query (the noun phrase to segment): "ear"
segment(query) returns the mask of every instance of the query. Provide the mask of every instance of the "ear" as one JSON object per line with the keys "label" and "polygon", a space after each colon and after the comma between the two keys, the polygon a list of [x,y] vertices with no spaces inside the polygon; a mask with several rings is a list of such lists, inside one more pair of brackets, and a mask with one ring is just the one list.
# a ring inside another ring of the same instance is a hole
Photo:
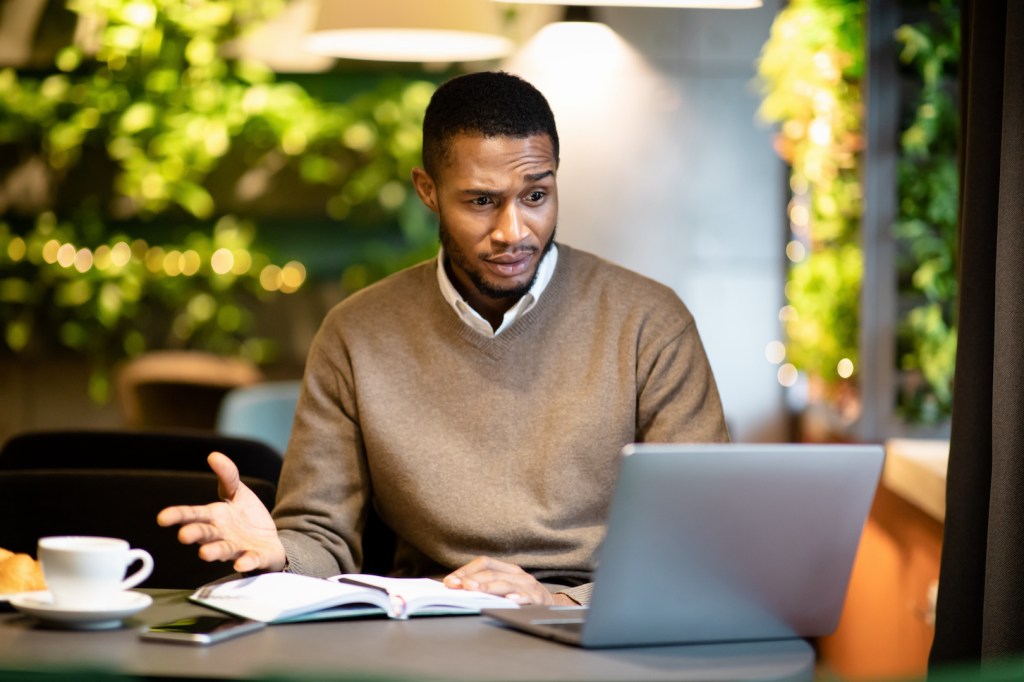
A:
{"label": "ear", "polygon": [[427,172],[421,168],[414,168],[412,172],[412,181],[418,195],[422,202],[434,213],[439,213],[439,205],[437,197],[437,189],[436,184]]}

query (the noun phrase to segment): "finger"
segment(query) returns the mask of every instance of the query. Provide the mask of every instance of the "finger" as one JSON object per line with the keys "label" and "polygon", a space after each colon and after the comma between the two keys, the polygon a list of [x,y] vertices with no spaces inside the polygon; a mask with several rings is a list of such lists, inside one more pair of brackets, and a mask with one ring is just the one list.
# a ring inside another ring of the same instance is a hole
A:
{"label": "finger", "polygon": [[219,540],[202,545],[199,549],[198,554],[201,559],[208,562],[219,561],[232,561],[236,559],[239,553],[237,549],[233,544],[223,540]]}
{"label": "finger", "polygon": [[[515,564],[503,561],[487,556],[479,556],[445,577],[443,581],[446,586],[453,588],[460,588],[466,586],[467,589],[477,589],[475,584],[479,582],[481,573],[502,573],[512,576],[519,575],[528,577],[530,581],[534,580],[522,568]],[[471,582],[474,586],[470,587],[466,584]]]}
{"label": "finger", "polygon": [[207,523],[190,523],[182,526],[178,533],[178,539],[183,544],[199,544],[204,545],[223,540],[223,538],[219,530],[215,525]]}
{"label": "finger", "polygon": [[164,527],[175,525],[202,522],[206,522],[212,518],[212,514],[210,509],[210,505],[179,505],[166,508],[160,511],[157,516],[157,524]]}
{"label": "finger", "polygon": [[162,527],[167,527],[179,524],[182,520],[182,513],[179,507],[168,507],[160,511],[156,518],[157,524]]}
{"label": "finger", "polygon": [[465,585],[471,589],[475,589],[472,584],[498,579],[526,580],[533,583],[533,578],[521,568],[515,564],[511,564],[492,559],[488,559],[482,562],[469,564],[458,572],[457,576],[461,584]]}
{"label": "finger", "polygon": [[268,563],[259,552],[251,551],[246,551],[239,557],[235,561],[233,566],[234,570],[240,573],[244,573],[268,567]]}
{"label": "finger", "polygon": [[240,476],[237,466],[226,456],[219,452],[212,452],[208,457],[208,464],[216,475],[218,479],[218,494],[222,500],[231,500],[237,493],[241,485]]}
{"label": "finger", "polygon": [[460,588],[467,577],[482,570],[486,570],[490,557],[478,556],[463,566],[455,570],[443,579],[443,583],[450,588]]}
{"label": "finger", "polygon": [[549,591],[534,580],[524,581],[501,579],[492,579],[494,580],[483,581],[472,591],[477,591],[509,598],[521,604],[547,604],[552,602]]}
{"label": "finger", "polygon": [[505,592],[514,591],[511,586],[520,586],[524,589],[531,589],[539,584],[530,574],[509,574],[493,571],[482,571],[463,578],[463,585],[466,590],[491,591],[491,586],[496,585]]}

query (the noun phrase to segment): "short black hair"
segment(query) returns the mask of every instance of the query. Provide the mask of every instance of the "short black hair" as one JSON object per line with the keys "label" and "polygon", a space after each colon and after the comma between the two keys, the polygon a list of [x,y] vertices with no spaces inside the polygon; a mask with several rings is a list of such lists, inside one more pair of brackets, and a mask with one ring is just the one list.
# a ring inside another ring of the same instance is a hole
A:
{"label": "short black hair", "polygon": [[423,165],[428,174],[437,179],[437,173],[449,157],[452,139],[458,134],[473,133],[489,137],[523,138],[538,134],[547,134],[551,139],[556,164],[559,157],[559,142],[554,116],[546,99],[535,87],[520,77],[501,71],[484,71],[458,76],[442,84],[434,93],[426,110],[423,125]]}

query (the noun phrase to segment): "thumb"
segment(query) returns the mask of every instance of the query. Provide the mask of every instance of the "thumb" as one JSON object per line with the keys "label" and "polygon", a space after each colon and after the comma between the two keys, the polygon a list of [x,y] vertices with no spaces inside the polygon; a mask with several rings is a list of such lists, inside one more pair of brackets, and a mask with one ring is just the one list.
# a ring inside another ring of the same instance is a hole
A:
{"label": "thumb", "polygon": [[241,484],[239,472],[236,465],[224,454],[217,452],[212,452],[208,457],[208,463],[218,479],[218,494],[223,501],[231,501],[239,491]]}

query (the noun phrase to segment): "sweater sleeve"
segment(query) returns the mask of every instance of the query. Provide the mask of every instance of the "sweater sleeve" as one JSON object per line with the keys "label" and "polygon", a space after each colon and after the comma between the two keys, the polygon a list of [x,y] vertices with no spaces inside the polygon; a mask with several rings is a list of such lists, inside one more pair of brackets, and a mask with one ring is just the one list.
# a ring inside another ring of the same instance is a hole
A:
{"label": "sweater sleeve", "polygon": [[593,583],[587,583],[575,587],[559,590],[556,594],[563,594],[579,604],[586,605],[590,603],[593,590]]}
{"label": "sweater sleeve", "polygon": [[727,442],[729,437],[715,380],[695,323],[680,301],[679,325],[651,335],[650,339],[641,338],[638,355],[637,378],[637,442]]}
{"label": "sweater sleeve", "polygon": [[329,315],[313,342],[308,358],[304,382],[282,471],[274,516],[288,559],[289,571],[325,577],[342,572],[357,572],[362,564],[361,535],[366,519],[366,507],[369,497],[369,479],[353,390],[353,376],[337,318]]}

